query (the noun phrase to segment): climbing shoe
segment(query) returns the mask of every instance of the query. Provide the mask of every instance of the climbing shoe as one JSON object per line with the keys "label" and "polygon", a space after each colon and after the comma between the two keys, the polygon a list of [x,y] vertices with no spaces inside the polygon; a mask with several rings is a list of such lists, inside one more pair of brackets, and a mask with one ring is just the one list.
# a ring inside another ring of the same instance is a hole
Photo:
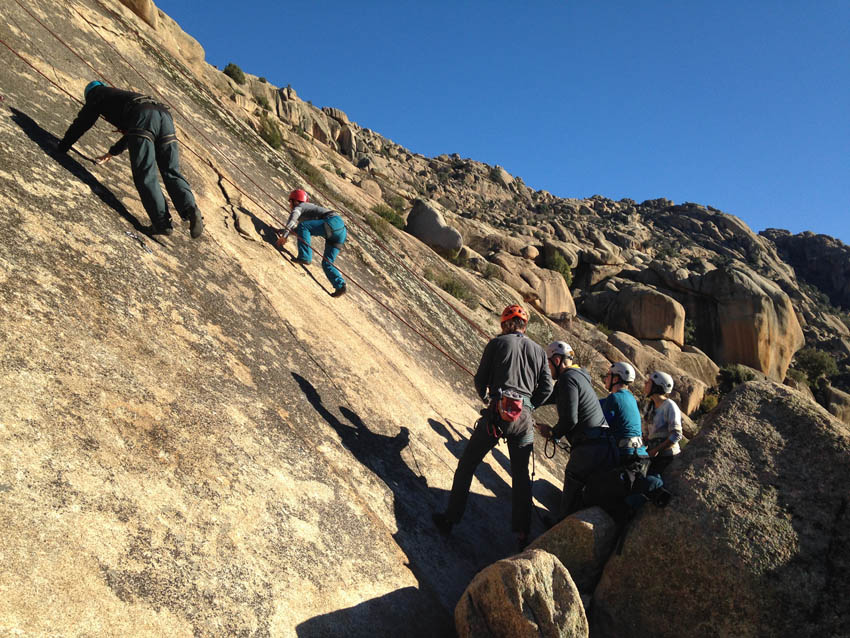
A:
{"label": "climbing shoe", "polygon": [[346,285],[342,285],[341,287],[336,289],[331,295],[333,297],[339,297],[343,295],[347,292],[347,288]]}
{"label": "climbing shoe", "polygon": [[292,259],[292,262],[296,264],[305,265],[310,265],[311,262],[310,262],[297,257]]}
{"label": "climbing shoe", "polygon": [[172,225],[168,224],[169,225],[157,226],[153,225],[145,227],[142,230],[145,234],[150,235],[164,235],[168,236],[173,234],[174,230]]}
{"label": "climbing shoe", "polygon": [[449,536],[452,530],[453,524],[444,513],[438,512],[432,514],[432,519],[440,534],[444,536]]}
{"label": "climbing shoe", "polygon": [[196,206],[189,214],[188,218],[190,223],[190,235],[193,240],[200,237],[203,232],[204,226],[202,215],[199,209]]}

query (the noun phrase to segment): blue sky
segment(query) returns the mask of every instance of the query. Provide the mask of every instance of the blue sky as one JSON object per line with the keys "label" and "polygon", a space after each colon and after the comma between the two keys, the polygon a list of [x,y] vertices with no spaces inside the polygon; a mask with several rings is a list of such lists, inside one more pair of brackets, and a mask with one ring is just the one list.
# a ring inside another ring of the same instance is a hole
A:
{"label": "blue sky", "polygon": [[503,166],[530,186],[564,197],[603,196],[639,200],[661,197],[710,205],[742,218],[756,231],[769,227],[830,234],[850,244],[850,4],[847,0],[714,2],[653,1],[469,2],[282,2],[155,0],[157,5],[203,44],[208,62],[223,68],[229,61],[282,87],[290,83],[302,99],[344,110],[351,119],[426,157],[447,153]]}

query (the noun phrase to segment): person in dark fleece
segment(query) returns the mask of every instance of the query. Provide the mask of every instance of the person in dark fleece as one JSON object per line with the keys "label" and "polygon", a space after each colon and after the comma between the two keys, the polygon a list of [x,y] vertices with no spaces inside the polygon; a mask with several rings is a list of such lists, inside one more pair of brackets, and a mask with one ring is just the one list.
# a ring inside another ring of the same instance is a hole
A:
{"label": "person in dark fleece", "polygon": [[148,233],[170,235],[173,231],[171,217],[156,174],[158,168],[170,198],[182,219],[190,221],[190,234],[193,239],[200,237],[203,231],[203,220],[188,182],[180,172],[177,140],[173,121],[168,107],[145,95],[106,86],[98,81],[92,81],[84,89],[85,104],[57,146],[57,152],[67,153],[73,144],[102,117],[121,131],[123,136],[107,153],[97,158],[96,163],[101,164],[128,149],[134,182],[143,205],[152,223]]}
{"label": "person in dark fleece", "polygon": [[574,351],[570,345],[562,341],[554,341],[547,346],[546,353],[555,387],[547,402],[556,404],[559,421],[554,428],[542,423],[536,426],[541,435],[548,439],[566,438],[570,446],[570,455],[565,470],[564,485],[558,518],[559,521],[581,507],[581,492],[591,474],[615,468],[619,460],[618,449],[587,372],[574,363]]}
{"label": "person in dark fleece", "polygon": [[532,495],[528,467],[533,448],[534,435],[532,410],[542,404],[552,391],[553,385],[544,350],[536,343],[525,335],[529,316],[521,306],[512,305],[505,308],[501,317],[501,335],[491,339],[485,347],[474,381],[477,393],[482,400],[489,398],[489,407],[483,412],[463,452],[455,472],[447,510],[431,514],[433,521],[442,534],[448,536],[454,524],[460,521],[463,515],[474,472],[485,456],[503,437],[507,440],[512,478],[512,529],[516,535],[518,549],[522,550],[527,545],[531,522]]}

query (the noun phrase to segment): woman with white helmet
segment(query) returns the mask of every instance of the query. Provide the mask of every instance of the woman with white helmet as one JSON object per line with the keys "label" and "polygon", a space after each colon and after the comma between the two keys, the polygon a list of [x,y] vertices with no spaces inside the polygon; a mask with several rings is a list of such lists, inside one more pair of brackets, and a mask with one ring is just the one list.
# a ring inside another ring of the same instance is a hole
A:
{"label": "woman with white helmet", "polygon": [[650,420],[647,427],[648,431],[648,454],[652,459],[648,475],[660,475],[680,452],[679,442],[683,437],[681,412],[677,404],[668,397],[674,386],[673,379],[669,374],[659,371],[654,371],[647,379],[644,386],[644,392],[651,402]]}
{"label": "woman with white helmet", "polygon": [[612,429],[612,433],[618,444],[620,461],[627,463],[635,460],[636,455],[646,458],[647,452],[643,444],[640,411],[636,399],[629,389],[630,384],[635,380],[636,374],[634,368],[627,362],[617,362],[611,365],[604,378],[605,387],[609,391],[609,395],[600,401],[605,417]]}

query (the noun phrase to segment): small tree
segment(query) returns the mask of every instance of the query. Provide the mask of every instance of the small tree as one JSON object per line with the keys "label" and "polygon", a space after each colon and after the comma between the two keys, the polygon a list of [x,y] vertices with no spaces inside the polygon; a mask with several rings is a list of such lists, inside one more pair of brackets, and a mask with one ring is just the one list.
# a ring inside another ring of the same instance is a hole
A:
{"label": "small tree", "polygon": [[278,125],[267,116],[264,113],[260,118],[260,124],[259,133],[263,140],[267,142],[273,149],[280,149],[283,143],[283,139]]}
{"label": "small tree", "polygon": [[547,268],[554,271],[559,272],[563,276],[568,287],[572,284],[572,277],[571,268],[561,253],[557,251],[552,251],[551,255],[547,260]]}
{"label": "small tree", "polygon": [[829,353],[813,348],[805,348],[797,352],[795,359],[795,368],[803,372],[812,383],[816,383],[821,377],[829,377],[838,374],[838,368],[835,360]]}
{"label": "small tree", "polygon": [[233,79],[237,84],[244,85],[246,82],[246,78],[244,73],[240,67],[235,64],[231,62],[224,68],[224,73]]}

